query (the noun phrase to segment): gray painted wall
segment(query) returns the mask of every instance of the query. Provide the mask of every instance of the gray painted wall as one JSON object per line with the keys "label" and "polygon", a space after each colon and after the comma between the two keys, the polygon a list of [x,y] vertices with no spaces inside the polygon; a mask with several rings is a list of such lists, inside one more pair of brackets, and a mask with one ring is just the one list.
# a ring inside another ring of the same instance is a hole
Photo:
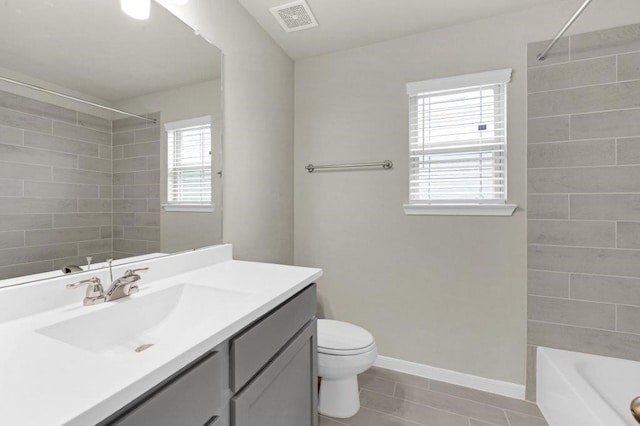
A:
{"label": "gray painted wall", "polygon": [[[537,345],[630,359],[640,360],[640,24],[582,34],[563,39],[550,59],[542,64],[529,61],[528,78],[528,193],[528,287],[529,399],[535,397],[535,350]],[[541,43],[529,45],[529,53],[539,51]]]}
{"label": "gray painted wall", "polygon": [[184,6],[176,6],[165,0],[159,0],[162,4],[198,31],[208,40],[221,49],[224,55],[223,90],[224,113],[223,162],[223,239],[234,244],[234,258],[289,264],[293,262],[293,107],[294,63],[236,0],[192,0]]}
{"label": "gray painted wall", "polygon": [[[548,38],[557,32],[582,1],[555,2],[519,13],[514,13],[354,49],[297,61],[295,96],[295,264],[323,267],[325,273],[318,289],[325,316],[364,325],[376,337],[382,355],[524,385],[527,341],[526,266],[527,44]],[[407,82],[505,68],[514,68],[513,79],[508,88],[508,122],[509,200],[521,206],[512,218],[448,217],[407,217],[401,207],[408,197]],[[571,30],[578,33],[638,22],[640,3],[633,0],[594,2]],[[364,161],[391,159],[396,165],[392,171],[357,171],[308,174],[303,167],[308,163]]]}
{"label": "gray painted wall", "polygon": [[70,109],[2,91],[0,95],[0,279],[58,269],[66,264],[86,264],[85,256],[92,256],[94,262],[104,261],[112,255],[111,147],[111,121]]}

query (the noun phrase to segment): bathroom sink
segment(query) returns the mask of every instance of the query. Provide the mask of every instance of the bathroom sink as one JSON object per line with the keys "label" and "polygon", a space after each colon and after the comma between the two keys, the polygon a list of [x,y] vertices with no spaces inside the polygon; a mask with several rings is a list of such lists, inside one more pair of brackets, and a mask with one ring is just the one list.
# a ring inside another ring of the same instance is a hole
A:
{"label": "bathroom sink", "polygon": [[38,329],[38,333],[88,351],[99,353],[128,353],[141,352],[156,345],[166,343],[174,345],[187,337],[201,324],[225,318],[232,314],[237,306],[249,297],[249,293],[203,286],[186,283],[182,283],[154,292],[146,294],[142,291],[135,296],[114,302],[109,302],[92,312]]}

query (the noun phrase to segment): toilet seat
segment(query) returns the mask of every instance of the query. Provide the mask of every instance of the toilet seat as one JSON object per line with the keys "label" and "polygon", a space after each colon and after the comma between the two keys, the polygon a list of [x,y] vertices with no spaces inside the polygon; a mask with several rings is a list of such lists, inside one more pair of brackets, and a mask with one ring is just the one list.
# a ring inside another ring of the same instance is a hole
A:
{"label": "toilet seat", "polygon": [[367,330],[352,324],[341,321],[322,319],[318,321],[318,352],[329,355],[340,356],[350,356],[363,354],[374,350],[376,346],[373,336]]}

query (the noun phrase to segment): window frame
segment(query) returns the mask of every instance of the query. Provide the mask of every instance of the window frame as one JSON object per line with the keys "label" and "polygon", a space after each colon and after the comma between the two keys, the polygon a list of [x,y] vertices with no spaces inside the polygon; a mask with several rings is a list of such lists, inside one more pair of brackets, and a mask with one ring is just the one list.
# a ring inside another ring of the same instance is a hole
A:
{"label": "window frame", "polygon": [[[502,115],[504,120],[504,138],[503,149],[504,157],[502,169],[504,184],[504,197],[490,201],[477,199],[461,199],[448,202],[444,199],[424,200],[411,200],[411,195],[408,202],[403,205],[405,215],[462,215],[485,216],[511,216],[518,205],[507,203],[507,122],[507,84],[511,79],[512,69],[501,69],[492,71],[407,83],[407,93],[409,101],[409,112],[411,112],[413,102],[418,98],[432,93],[434,97],[440,92],[456,91],[468,89],[468,91],[477,90],[483,86],[496,85],[503,85],[504,111]],[[416,124],[409,115],[409,133]],[[412,179],[411,169],[409,166],[409,181],[408,190],[411,191]],[[411,143],[410,135],[407,140]],[[412,154],[409,150],[409,159]]]}
{"label": "window frame", "polygon": [[185,130],[189,128],[209,125],[210,131],[210,144],[209,148],[212,157],[213,148],[213,121],[210,115],[169,122],[165,122],[164,126],[166,137],[166,141],[167,153],[165,169],[166,177],[166,202],[162,204],[163,210],[169,212],[214,212],[214,196],[213,192],[214,188],[213,181],[213,156],[211,159],[210,166],[211,186],[211,197],[208,203],[170,202],[169,199],[171,190],[170,185],[170,172],[171,164],[169,164],[169,134],[176,131]]}

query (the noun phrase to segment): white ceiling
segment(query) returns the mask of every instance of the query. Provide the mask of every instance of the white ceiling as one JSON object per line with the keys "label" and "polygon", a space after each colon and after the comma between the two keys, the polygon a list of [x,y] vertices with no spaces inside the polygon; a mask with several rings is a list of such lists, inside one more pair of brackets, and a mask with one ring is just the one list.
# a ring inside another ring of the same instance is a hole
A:
{"label": "white ceiling", "polygon": [[221,55],[219,50],[194,34],[192,30],[165,9],[154,2],[150,19],[146,21],[137,21],[122,14],[118,0],[3,0],[0,4],[0,67],[93,96],[106,101],[115,102],[184,85],[219,78],[221,71]]}
{"label": "white ceiling", "polygon": [[288,3],[292,0],[238,0],[244,7],[291,58],[298,59],[356,47],[479,19],[533,7],[540,4],[554,2],[550,0],[306,0],[319,23],[318,27],[297,32],[287,33],[283,30],[270,13],[268,8]]}

